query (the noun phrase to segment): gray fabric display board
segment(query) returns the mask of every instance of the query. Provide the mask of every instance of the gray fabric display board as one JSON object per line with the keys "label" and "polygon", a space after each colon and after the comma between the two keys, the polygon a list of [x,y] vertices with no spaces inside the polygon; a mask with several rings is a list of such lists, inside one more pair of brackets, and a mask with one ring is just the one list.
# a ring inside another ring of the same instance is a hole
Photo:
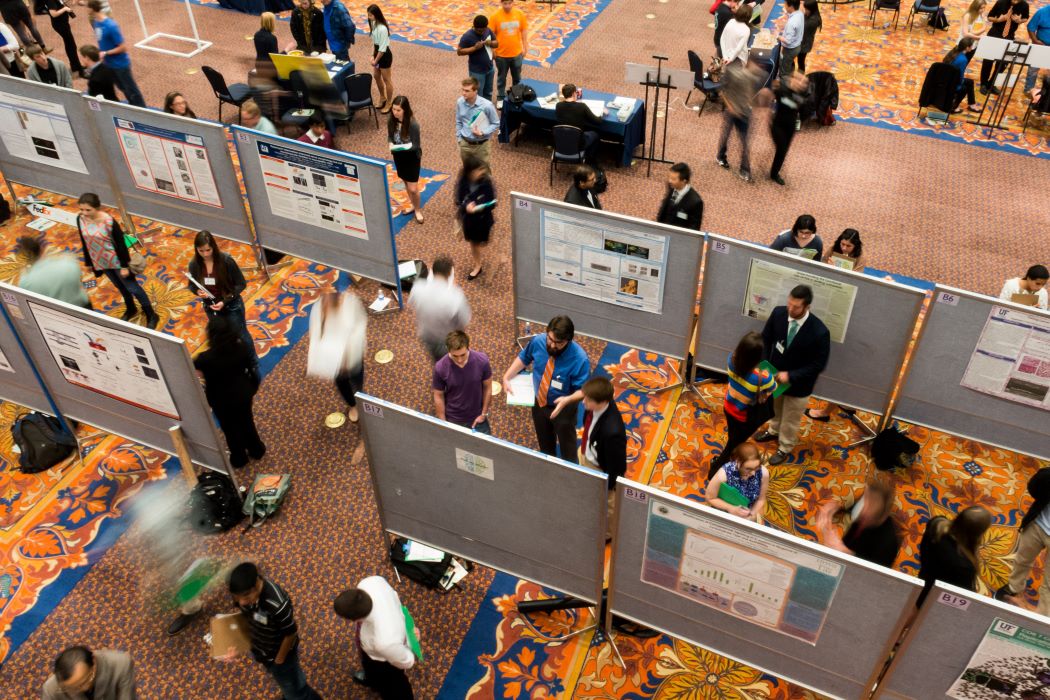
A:
{"label": "gray fabric display board", "polygon": [[78,196],[86,191],[96,192],[106,205],[118,205],[106,167],[106,155],[97,142],[87,100],[78,91],[0,75],[0,169],[8,180],[71,196]]}
{"label": "gray fabric display board", "polygon": [[571,317],[578,333],[679,359],[686,357],[692,331],[698,277],[704,234],[609,212],[590,209],[513,191],[511,195],[515,317],[544,325],[554,316],[565,314]]}
{"label": "gray fabric display board", "polygon": [[386,166],[383,162],[233,126],[233,134],[253,222],[260,245],[303,259],[330,266],[392,285],[399,285],[397,253],[393,232]]}
{"label": "gray fabric display board", "polygon": [[128,211],[147,218],[197,230],[207,229],[219,237],[250,244],[253,240],[238,179],[234,168],[226,131],[221,124],[188,118],[114,102],[86,99],[92,109],[88,110],[94,120]]}
{"label": "gray fabric display board", "polygon": [[[695,355],[697,365],[724,373],[728,357],[744,334],[752,330],[761,332],[765,321],[745,316],[745,304],[749,303],[749,279],[756,266],[772,269],[787,268],[803,276],[821,278],[826,285],[849,285],[856,291],[843,342],[832,342],[829,363],[813,391],[818,397],[878,414],[885,412],[915,329],[925,292],[888,281],[771,250],[766,247],[709,234],[701,291],[701,308]],[[765,286],[768,298],[751,301],[752,305],[769,307],[785,305],[790,284],[777,290],[773,285]],[[820,308],[822,288],[812,282],[814,293],[813,311]],[[831,318],[824,318],[831,330]]]}
{"label": "gray fabric display board", "polygon": [[[1022,698],[1022,691],[1035,691],[1034,697],[1045,697],[1046,683],[1036,676],[1050,671],[1045,659],[1048,655],[1044,649],[1041,653],[1014,642],[1034,641],[1026,632],[1050,638],[1050,621],[1045,617],[964,589],[938,582],[931,591],[918,617],[894,658],[875,698],[899,700],[936,700],[952,698]],[[965,674],[973,680],[951,689]],[[991,644],[983,645],[987,635],[992,637]],[[1009,693],[1003,683],[1014,685]]]}
{"label": "gray fabric display board", "polygon": [[918,580],[775,530],[621,478],[618,482],[616,522],[608,598],[611,613],[706,648],[789,681],[837,698],[866,699],[922,587]]}
{"label": "gray fabric display board", "polygon": [[362,427],[382,526],[385,530],[594,603],[600,600],[603,578],[607,483],[605,475],[372,397],[358,393]]}
{"label": "gray fabric display board", "polygon": [[[892,416],[897,419],[943,431],[991,445],[1050,460],[1050,410],[1017,402],[961,385],[994,308],[1020,311],[1050,323],[1050,313],[974,293],[938,285]],[[1050,384],[1045,375],[1040,378],[1037,371],[1032,375],[1033,389]]]}
{"label": "gray fabric display board", "polygon": [[0,385],[0,398],[24,407],[51,414],[55,412],[38,380],[34,369],[27,359],[21,348],[13,330],[7,322],[0,320]]}
{"label": "gray fabric display board", "polygon": [[0,297],[14,327],[63,415],[169,454],[176,454],[169,431],[174,425],[181,428],[192,461],[229,474],[228,458],[183,340],[0,283]]}

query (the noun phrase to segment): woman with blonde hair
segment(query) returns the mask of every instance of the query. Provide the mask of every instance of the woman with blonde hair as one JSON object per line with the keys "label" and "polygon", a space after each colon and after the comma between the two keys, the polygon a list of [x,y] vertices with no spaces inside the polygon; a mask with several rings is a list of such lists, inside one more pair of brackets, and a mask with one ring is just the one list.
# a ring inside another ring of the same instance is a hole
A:
{"label": "woman with blonde hair", "polygon": [[928,521],[919,549],[920,570],[919,575],[924,582],[924,588],[916,604],[921,606],[935,582],[939,581],[973,591],[977,590],[977,577],[980,565],[978,552],[981,542],[992,522],[991,514],[982,506],[972,506],[962,510],[952,521],[943,516],[937,516]]}
{"label": "woman with blonde hair", "polygon": [[959,39],[970,38],[977,40],[987,32],[989,25],[982,15],[983,11],[987,4],[987,0],[973,0],[960,20],[960,28]]}
{"label": "woman with blonde hair", "polygon": [[256,52],[256,61],[270,62],[270,53],[280,53],[278,42],[275,32],[276,22],[276,16],[271,12],[265,12],[260,15],[260,28],[255,34],[253,38]]}

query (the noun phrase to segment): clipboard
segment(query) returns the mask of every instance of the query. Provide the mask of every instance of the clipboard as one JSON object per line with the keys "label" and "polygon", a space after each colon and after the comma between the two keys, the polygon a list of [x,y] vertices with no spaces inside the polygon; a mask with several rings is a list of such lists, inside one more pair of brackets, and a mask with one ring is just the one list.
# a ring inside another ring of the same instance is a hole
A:
{"label": "clipboard", "polygon": [[750,507],[748,500],[741,491],[727,483],[723,482],[719,488],[718,498],[732,506],[748,508]]}
{"label": "clipboard", "polygon": [[1013,293],[1010,298],[1011,302],[1028,306],[1037,306],[1038,304],[1039,298],[1037,294],[1020,293]]}
{"label": "clipboard", "polygon": [[211,621],[211,649],[212,657],[217,659],[223,657],[227,654],[230,647],[235,648],[239,654],[246,654],[250,652],[251,648],[247,618],[243,613],[233,613],[214,616]]}
{"label": "clipboard", "polygon": [[[765,359],[758,364],[757,369],[766,370],[775,378],[775,377],[779,371],[770,363]],[[790,381],[782,384],[778,383],[771,394],[771,398],[776,398],[783,394],[791,385]]]}
{"label": "clipboard", "polygon": [[855,259],[836,253],[831,253],[830,260],[831,264],[841,269],[848,270],[853,270],[856,263]]}

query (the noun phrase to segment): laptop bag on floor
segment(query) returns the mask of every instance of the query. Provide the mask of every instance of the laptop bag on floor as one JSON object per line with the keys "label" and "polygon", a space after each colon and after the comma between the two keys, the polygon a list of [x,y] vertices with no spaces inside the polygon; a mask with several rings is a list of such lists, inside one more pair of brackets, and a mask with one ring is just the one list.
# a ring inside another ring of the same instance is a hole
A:
{"label": "laptop bag on floor", "polygon": [[242,500],[231,479],[222,473],[206,469],[198,478],[198,482],[190,494],[190,523],[195,530],[204,534],[216,534],[228,530],[240,522],[244,517]]}
{"label": "laptop bag on floor", "polygon": [[76,451],[77,445],[75,437],[65,429],[57,418],[36,412],[31,412],[19,418],[11,427],[13,440],[20,450],[19,463],[20,472],[31,474],[47,470],[64,460]]}

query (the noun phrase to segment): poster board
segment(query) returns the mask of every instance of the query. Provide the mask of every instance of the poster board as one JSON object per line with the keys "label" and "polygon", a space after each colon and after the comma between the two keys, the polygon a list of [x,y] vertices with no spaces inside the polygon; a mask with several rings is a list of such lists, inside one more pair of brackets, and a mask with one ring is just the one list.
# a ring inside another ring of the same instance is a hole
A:
{"label": "poster board", "polygon": [[20,406],[50,414],[54,412],[32,366],[21,349],[18,339],[10,325],[4,319],[0,319],[0,398]]}
{"label": "poster board", "polygon": [[[1010,700],[1020,697],[1023,690],[1045,691],[1046,684],[1038,678],[1037,672],[1049,669],[1044,662],[1036,669],[1033,650],[1014,643],[1024,631],[1035,633],[1034,646],[1043,641],[1037,637],[1050,637],[1050,620],[1042,616],[939,581],[930,593],[914,625],[891,664],[875,697],[896,700],[936,700],[953,698]],[[967,683],[958,683],[965,673],[971,681]],[[983,645],[987,637],[992,637],[989,644]]]}
{"label": "poster board", "polygon": [[207,229],[219,237],[249,244],[253,243],[238,178],[235,172],[225,129],[219,124],[109,101],[84,98],[90,108],[88,112],[94,120],[128,211],[147,218],[197,230]]}
{"label": "poster board", "polygon": [[617,511],[608,599],[612,613],[687,641],[832,697],[853,699],[866,698],[921,589],[921,581],[670,494],[620,478],[618,482]]}
{"label": "poster board", "polygon": [[106,156],[95,138],[86,100],[79,91],[0,75],[0,168],[7,180],[75,197],[86,191],[96,192],[104,204],[114,206],[118,204],[104,165]]}
{"label": "poster board", "polygon": [[[974,388],[972,361],[991,316],[996,309],[1033,318],[1045,324],[1050,322],[1050,313],[971,292],[937,285],[921,336],[915,350],[893,414],[899,420],[947,432],[988,444],[1050,460],[1050,441],[1047,437],[1050,420],[1050,411],[1032,404],[1005,399]],[[1027,383],[1042,385],[1050,384],[1050,376],[1036,376],[1050,372],[1050,356],[1034,359],[1040,367]],[[985,373],[996,373],[993,358],[986,358]]]}
{"label": "poster board", "polygon": [[703,245],[702,233],[608,212],[581,207],[514,191],[511,195],[515,317],[544,325],[553,317],[562,313],[572,317],[577,333],[681,359],[685,356],[692,330],[698,274]]}
{"label": "poster board", "polygon": [[166,453],[176,454],[168,430],[175,425],[181,427],[192,462],[228,473],[229,467],[226,452],[184,342],[175,337],[0,283],[0,297],[16,331],[50,391],[59,411],[66,416]]}
{"label": "poster board", "polygon": [[606,475],[362,394],[358,394],[363,432],[381,521],[385,530],[593,602],[600,600],[603,577],[607,487]]}
{"label": "poster board", "polygon": [[[727,358],[745,333],[751,331],[761,332],[764,325],[761,312],[786,303],[787,293],[796,280],[811,284],[815,297],[811,310],[818,314],[824,303],[819,297],[824,290],[843,289],[843,296],[854,295],[849,307],[848,323],[840,323],[842,342],[832,341],[829,363],[816,385],[814,394],[840,404],[879,414],[885,412],[893,388],[896,384],[907,348],[913,336],[924,295],[922,291],[892,282],[779,252],[758,245],[711,234],[708,238],[701,292],[701,311],[694,356],[698,365],[719,372],[725,372]],[[768,276],[785,269],[793,275],[780,286],[770,279],[755,285],[754,269]],[[848,307],[844,298],[833,305],[840,314]],[[766,297],[757,303],[748,297],[750,292]],[[825,322],[831,332],[836,324]],[[750,309],[755,317],[745,315]]]}
{"label": "poster board", "polygon": [[393,234],[386,166],[383,162],[233,126],[234,139],[253,221],[260,244],[267,248],[364,276],[391,285],[399,285],[397,254]]}

